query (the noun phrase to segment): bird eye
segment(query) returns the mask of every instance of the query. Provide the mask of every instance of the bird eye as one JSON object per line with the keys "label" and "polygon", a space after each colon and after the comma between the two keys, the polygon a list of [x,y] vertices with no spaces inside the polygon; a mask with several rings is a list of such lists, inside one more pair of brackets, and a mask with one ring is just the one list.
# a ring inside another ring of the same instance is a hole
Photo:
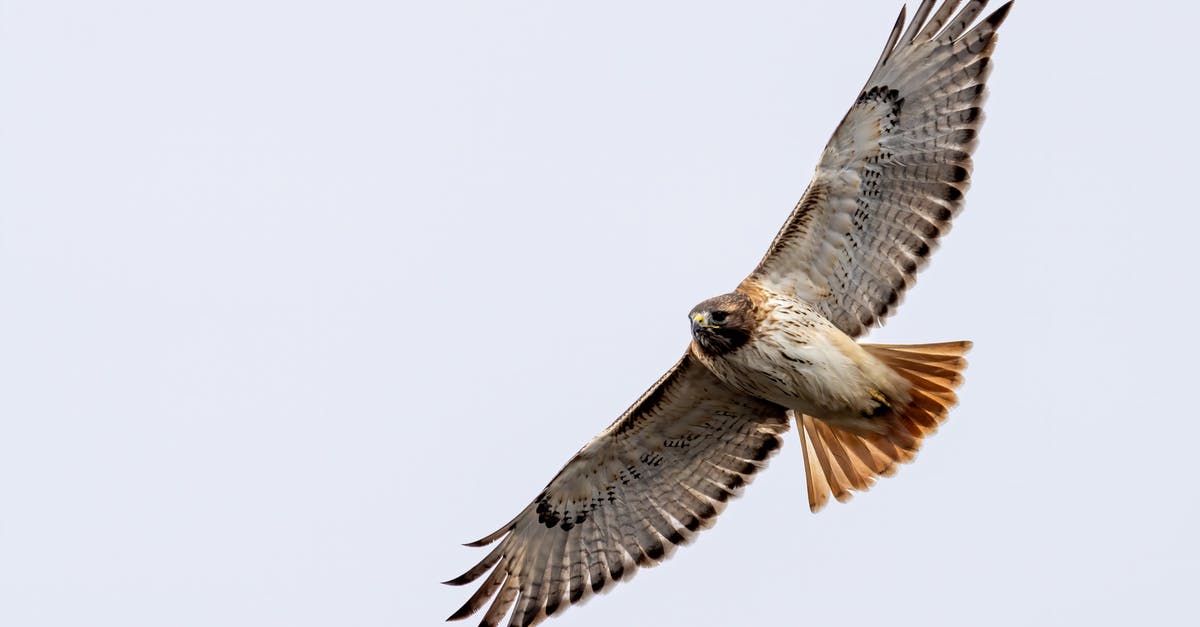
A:
{"label": "bird eye", "polygon": [[721,311],[715,311],[710,314],[710,319],[713,323],[718,324],[722,324],[726,322],[728,317],[728,313]]}

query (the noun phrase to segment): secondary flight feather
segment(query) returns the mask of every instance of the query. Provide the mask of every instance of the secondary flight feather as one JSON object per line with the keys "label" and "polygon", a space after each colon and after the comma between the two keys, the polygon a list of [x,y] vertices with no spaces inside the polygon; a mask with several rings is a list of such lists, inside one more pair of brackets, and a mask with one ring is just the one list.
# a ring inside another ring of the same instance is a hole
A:
{"label": "secondary flight feather", "polygon": [[865,344],[855,339],[891,314],[960,209],[969,182],[996,32],[1011,8],[1011,1],[977,22],[988,1],[924,0],[906,26],[903,9],[873,71],[823,152],[811,183],[755,270],[732,292],[700,302],[689,314],[693,338],[683,357],[617,420],[583,447],[524,509],[500,529],[468,546],[496,545],[470,570],[447,583],[460,586],[483,579],[476,591],[449,620],[463,619],[487,607],[480,625],[497,625],[508,615],[510,627],[534,625],[630,576],[637,569],[657,564],[709,525],[782,445],[782,436],[794,418],[801,438],[810,508],[817,512],[832,496],[843,501],[912,459],[955,404],[969,341],[908,345]]}

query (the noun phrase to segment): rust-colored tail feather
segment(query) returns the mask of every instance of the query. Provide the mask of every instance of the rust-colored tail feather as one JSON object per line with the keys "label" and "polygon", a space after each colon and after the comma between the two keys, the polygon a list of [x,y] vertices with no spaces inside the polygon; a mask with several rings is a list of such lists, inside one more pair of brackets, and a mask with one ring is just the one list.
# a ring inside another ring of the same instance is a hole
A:
{"label": "rust-colored tail feather", "polygon": [[858,434],[840,429],[811,416],[799,414],[797,419],[805,457],[807,485],[810,507],[813,512],[820,510],[828,501],[831,493],[839,502],[849,500],[852,491],[866,491],[880,477],[894,474],[899,464],[910,462],[916,455],[925,438],[933,434],[957,402],[955,390],[963,381],[962,372],[968,364],[963,357],[972,345],[968,341],[918,345],[894,345],[862,344],[863,348],[911,382],[910,402],[879,418],[888,422],[886,432]]}

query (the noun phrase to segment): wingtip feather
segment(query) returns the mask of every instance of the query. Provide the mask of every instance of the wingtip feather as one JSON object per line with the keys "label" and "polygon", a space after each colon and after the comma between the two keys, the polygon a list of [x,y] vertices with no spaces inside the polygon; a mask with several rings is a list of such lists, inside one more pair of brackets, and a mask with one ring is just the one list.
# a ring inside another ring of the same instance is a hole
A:
{"label": "wingtip feather", "polygon": [[895,48],[900,36],[905,23],[906,15],[906,6],[902,6],[896,21],[876,65],[876,70],[886,64]]}
{"label": "wingtip feather", "polygon": [[994,30],[999,28],[1000,25],[1004,22],[1012,8],[1015,0],[1010,0],[998,8],[985,19],[984,22],[988,23]]}

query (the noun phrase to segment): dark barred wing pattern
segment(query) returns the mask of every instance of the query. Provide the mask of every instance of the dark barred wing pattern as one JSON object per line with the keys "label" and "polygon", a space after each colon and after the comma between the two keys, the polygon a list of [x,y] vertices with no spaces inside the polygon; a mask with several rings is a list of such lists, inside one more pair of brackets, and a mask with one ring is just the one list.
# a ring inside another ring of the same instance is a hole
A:
{"label": "dark barred wing pattern", "polygon": [[868,82],[826,146],[811,184],[748,281],[797,297],[809,303],[848,335],[857,337],[892,313],[961,207],[972,169],[972,154],[983,118],[982,107],[996,31],[1010,10],[1010,1],[971,28],[987,0],[971,0],[955,15],[961,0],[947,0],[931,15],[936,0],[924,0],[905,31],[903,10]]}
{"label": "dark barred wing pattern", "polygon": [[480,563],[447,584],[465,585],[487,575],[476,592],[450,619],[464,619],[491,603],[480,624],[497,626],[511,608],[510,626],[534,625],[645,567],[662,562],[673,550],[713,523],[730,498],[738,494],[780,446],[789,422],[784,408],[731,390],[687,355],[622,416],[577,453],[527,508],[499,530],[468,546],[481,546],[499,542]]}

